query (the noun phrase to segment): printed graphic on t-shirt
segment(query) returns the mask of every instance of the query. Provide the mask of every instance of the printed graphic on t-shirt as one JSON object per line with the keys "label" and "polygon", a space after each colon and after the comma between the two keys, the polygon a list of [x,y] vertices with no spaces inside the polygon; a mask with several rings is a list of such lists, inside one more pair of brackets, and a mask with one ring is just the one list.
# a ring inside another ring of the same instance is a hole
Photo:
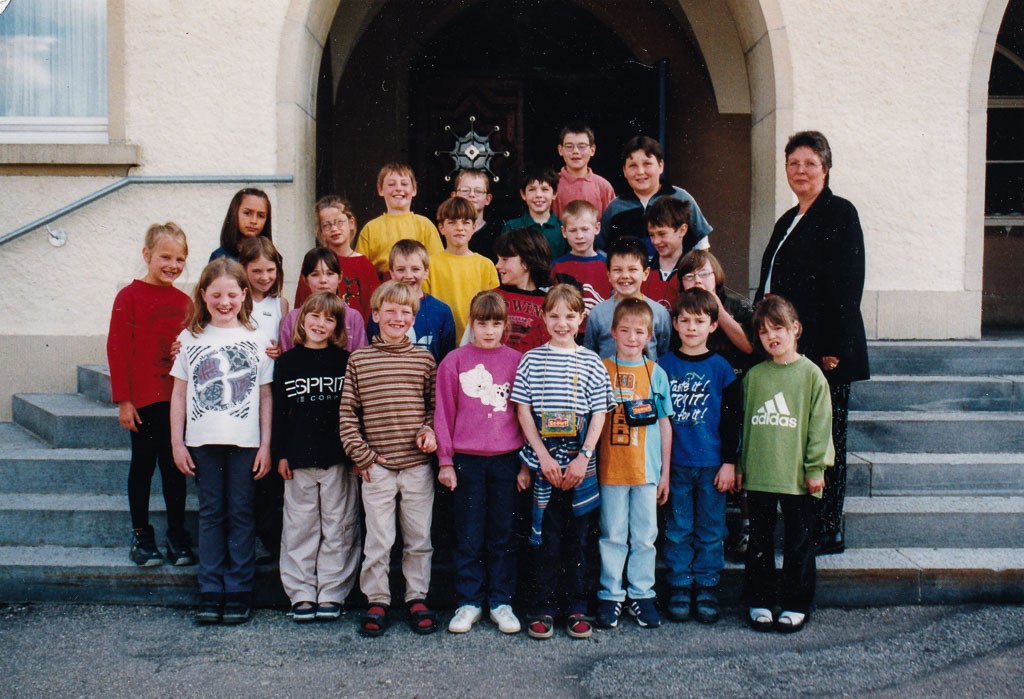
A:
{"label": "printed graphic on t-shirt", "polygon": [[567,283],[577,287],[580,291],[584,301],[585,311],[588,313],[599,304],[605,300],[600,291],[590,282],[581,280],[574,275],[564,272],[559,272],[554,275],[557,283]]}
{"label": "printed graphic on t-shirt", "polygon": [[675,376],[670,376],[670,385],[673,410],[672,422],[681,425],[695,425],[704,423],[708,407],[710,380],[703,375],[696,372],[688,372],[681,377]]}
{"label": "printed graphic on t-shirt", "polygon": [[198,345],[192,345],[185,348],[189,358],[189,364],[193,367],[192,380],[195,391],[195,400],[191,405],[192,419],[197,421],[205,413],[226,411],[233,417],[244,418],[248,415],[250,407],[249,397],[256,386],[261,347],[251,341],[241,341],[230,345],[213,347]]}
{"label": "printed graphic on t-shirt", "polygon": [[460,384],[463,391],[469,397],[479,399],[484,406],[494,407],[494,412],[505,412],[507,408],[507,403],[510,392],[510,383],[494,384],[492,375],[486,369],[483,364],[476,364],[471,370],[464,372],[459,375]]}
{"label": "printed graphic on t-shirt", "polygon": [[417,336],[414,327],[407,331],[407,335],[412,343],[429,350],[434,341],[434,336],[433,332]]}
{"label": "printed graphic on t-shirt", "polygon": [[304,377],[286,380],[284,384],[286,395],[296,403],[327,401],[335,401],[339,399],[343,386],[343,376],[316,376],[314,377]]}
{"label": "printed graphic on t-shirt", "polygon": [[352,305],[351,299],[357,298],[361,298],[361,284],[359,278],[349,278],[342,275],[339,284],[339,294],[347,305]]}
{"label": "printed graphic on t-shirt", "polygon": [[778,392],[771,399],[767,400],[763,406],[759,407],[757,411],[751,418],[751,425],[768,425],[785,427],[790,428],[796,428],[798,423],[796,419],[791,416],[787,403],[782,392]]}

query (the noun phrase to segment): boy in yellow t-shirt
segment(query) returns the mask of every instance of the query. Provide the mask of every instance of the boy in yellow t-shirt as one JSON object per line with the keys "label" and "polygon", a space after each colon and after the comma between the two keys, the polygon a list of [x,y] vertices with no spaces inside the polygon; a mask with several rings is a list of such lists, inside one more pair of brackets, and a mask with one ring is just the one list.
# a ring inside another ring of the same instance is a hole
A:
{"label": "boy in yellow t-shirt", "polygon": [[471,301],[478,292],[495,288],[500,284],[495,266],[489,259],[470,250],[469,243],[474,233],[476,209],[470,201],[461,197],[453,197],[444,201],[438,208],[437,217],[440,231],[446,242],[446,249],[436,254],[431,254],[429,274],[422,288],[450,307],[454,316],[457,340],[462,337],[466,327]]}
{"label": "boy in yellow t-shirt", "polygon": [[431,256],[441,252],[443,248],[436,228],[429,219],[411,212],[412,201],[417,193],[416,181],[412,169],[404,163],[389,163],[382,167],[377,177],[377,192],[386,205],[386,213],[369,221],[361,230],[354,248],[357,253],[364,255],[372,262],[378,275],[383,277],[388,272],[389,254],[392,246],[400,239],[413,239],[423,244]]}

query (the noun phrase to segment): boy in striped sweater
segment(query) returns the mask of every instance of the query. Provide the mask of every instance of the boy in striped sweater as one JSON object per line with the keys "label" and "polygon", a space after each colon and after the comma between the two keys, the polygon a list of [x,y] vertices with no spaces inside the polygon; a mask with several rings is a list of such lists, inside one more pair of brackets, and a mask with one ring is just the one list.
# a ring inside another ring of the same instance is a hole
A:
{"label": "boy in striped sweater", "polygon": [[437,619],[425,603],[430,581],[432,550],[430,536],[434,491],[433,472],[430,454],[438,449],[433,424],[436,365],[429,350],[411,343],[406,334],[414,322],[420,301],[410,286],[391,280],[377,288],[371,298],[372,317],[380,329],[370,345],[352,352],[347,366],[340,408],[340,440],[361,479],[366,531],[360,586],[370,604],[361,622],[360,633],[365,636],[380,636],[388,629],[390,600],[389,563],[395,536],[395,508],[399,503],[403,545],[403,573],[406,584],[405,600],[412,630],[423,635],[436,631]]}

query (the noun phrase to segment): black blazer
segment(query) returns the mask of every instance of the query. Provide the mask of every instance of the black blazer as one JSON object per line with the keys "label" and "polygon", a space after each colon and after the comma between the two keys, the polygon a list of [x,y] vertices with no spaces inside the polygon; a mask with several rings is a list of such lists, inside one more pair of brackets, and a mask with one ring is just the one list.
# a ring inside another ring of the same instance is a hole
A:
{"label": "black blazer", "polygon": [[[838,368],[824,373],[835,383],[863,380],[870,378],[865,331],[860,308],[864,284],[865,262],[863,235],[856,209],[849,201],[834,195],[826,186],[793,230],[775,256],[770,292],[785,297],[795,306],[803,326],[803,333],[799,341],[799,351],[820,365],[822,356],[834,356],[840,359]],[[762,259],[759,284],[755,300],[763,298],[766,279],[773,254],[798,212],[797,206],[778,219]]]}

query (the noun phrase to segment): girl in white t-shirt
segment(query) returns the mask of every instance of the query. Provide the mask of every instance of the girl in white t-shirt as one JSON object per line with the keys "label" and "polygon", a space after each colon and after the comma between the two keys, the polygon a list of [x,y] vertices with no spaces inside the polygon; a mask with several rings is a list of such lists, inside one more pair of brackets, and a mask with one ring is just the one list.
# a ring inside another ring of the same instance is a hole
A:
{"label": "girl in white t-shirt", "polygon": [[252,319],[267,340],[266,349],[267,355],[276,360],[282,352],[278,339],[282,320],[288,314],[289,306],[287,300],[281,297],[284,273],[282,257],[270,239],[257,236],[243,241],[239,247],[239,262],[244,269],[250,286],[252,298]]}
{"label": "girl in white t-shirt", "polygon": [[229,258],[218,258],[204,268],[195,291],[193,312],[179,338],[181,346],[171,371],[174,380],[170,413],[172,450],[176,466],[185,474],[195,476],[199,498],[199,567],[200,603],[196,617],[197,623],[241,623],[249,619],[255,567],[254,554],[253,480],[262,478],[269,472],[273,362],[264,350],[265,340],[251,317],[252,305],[244,268]]}

